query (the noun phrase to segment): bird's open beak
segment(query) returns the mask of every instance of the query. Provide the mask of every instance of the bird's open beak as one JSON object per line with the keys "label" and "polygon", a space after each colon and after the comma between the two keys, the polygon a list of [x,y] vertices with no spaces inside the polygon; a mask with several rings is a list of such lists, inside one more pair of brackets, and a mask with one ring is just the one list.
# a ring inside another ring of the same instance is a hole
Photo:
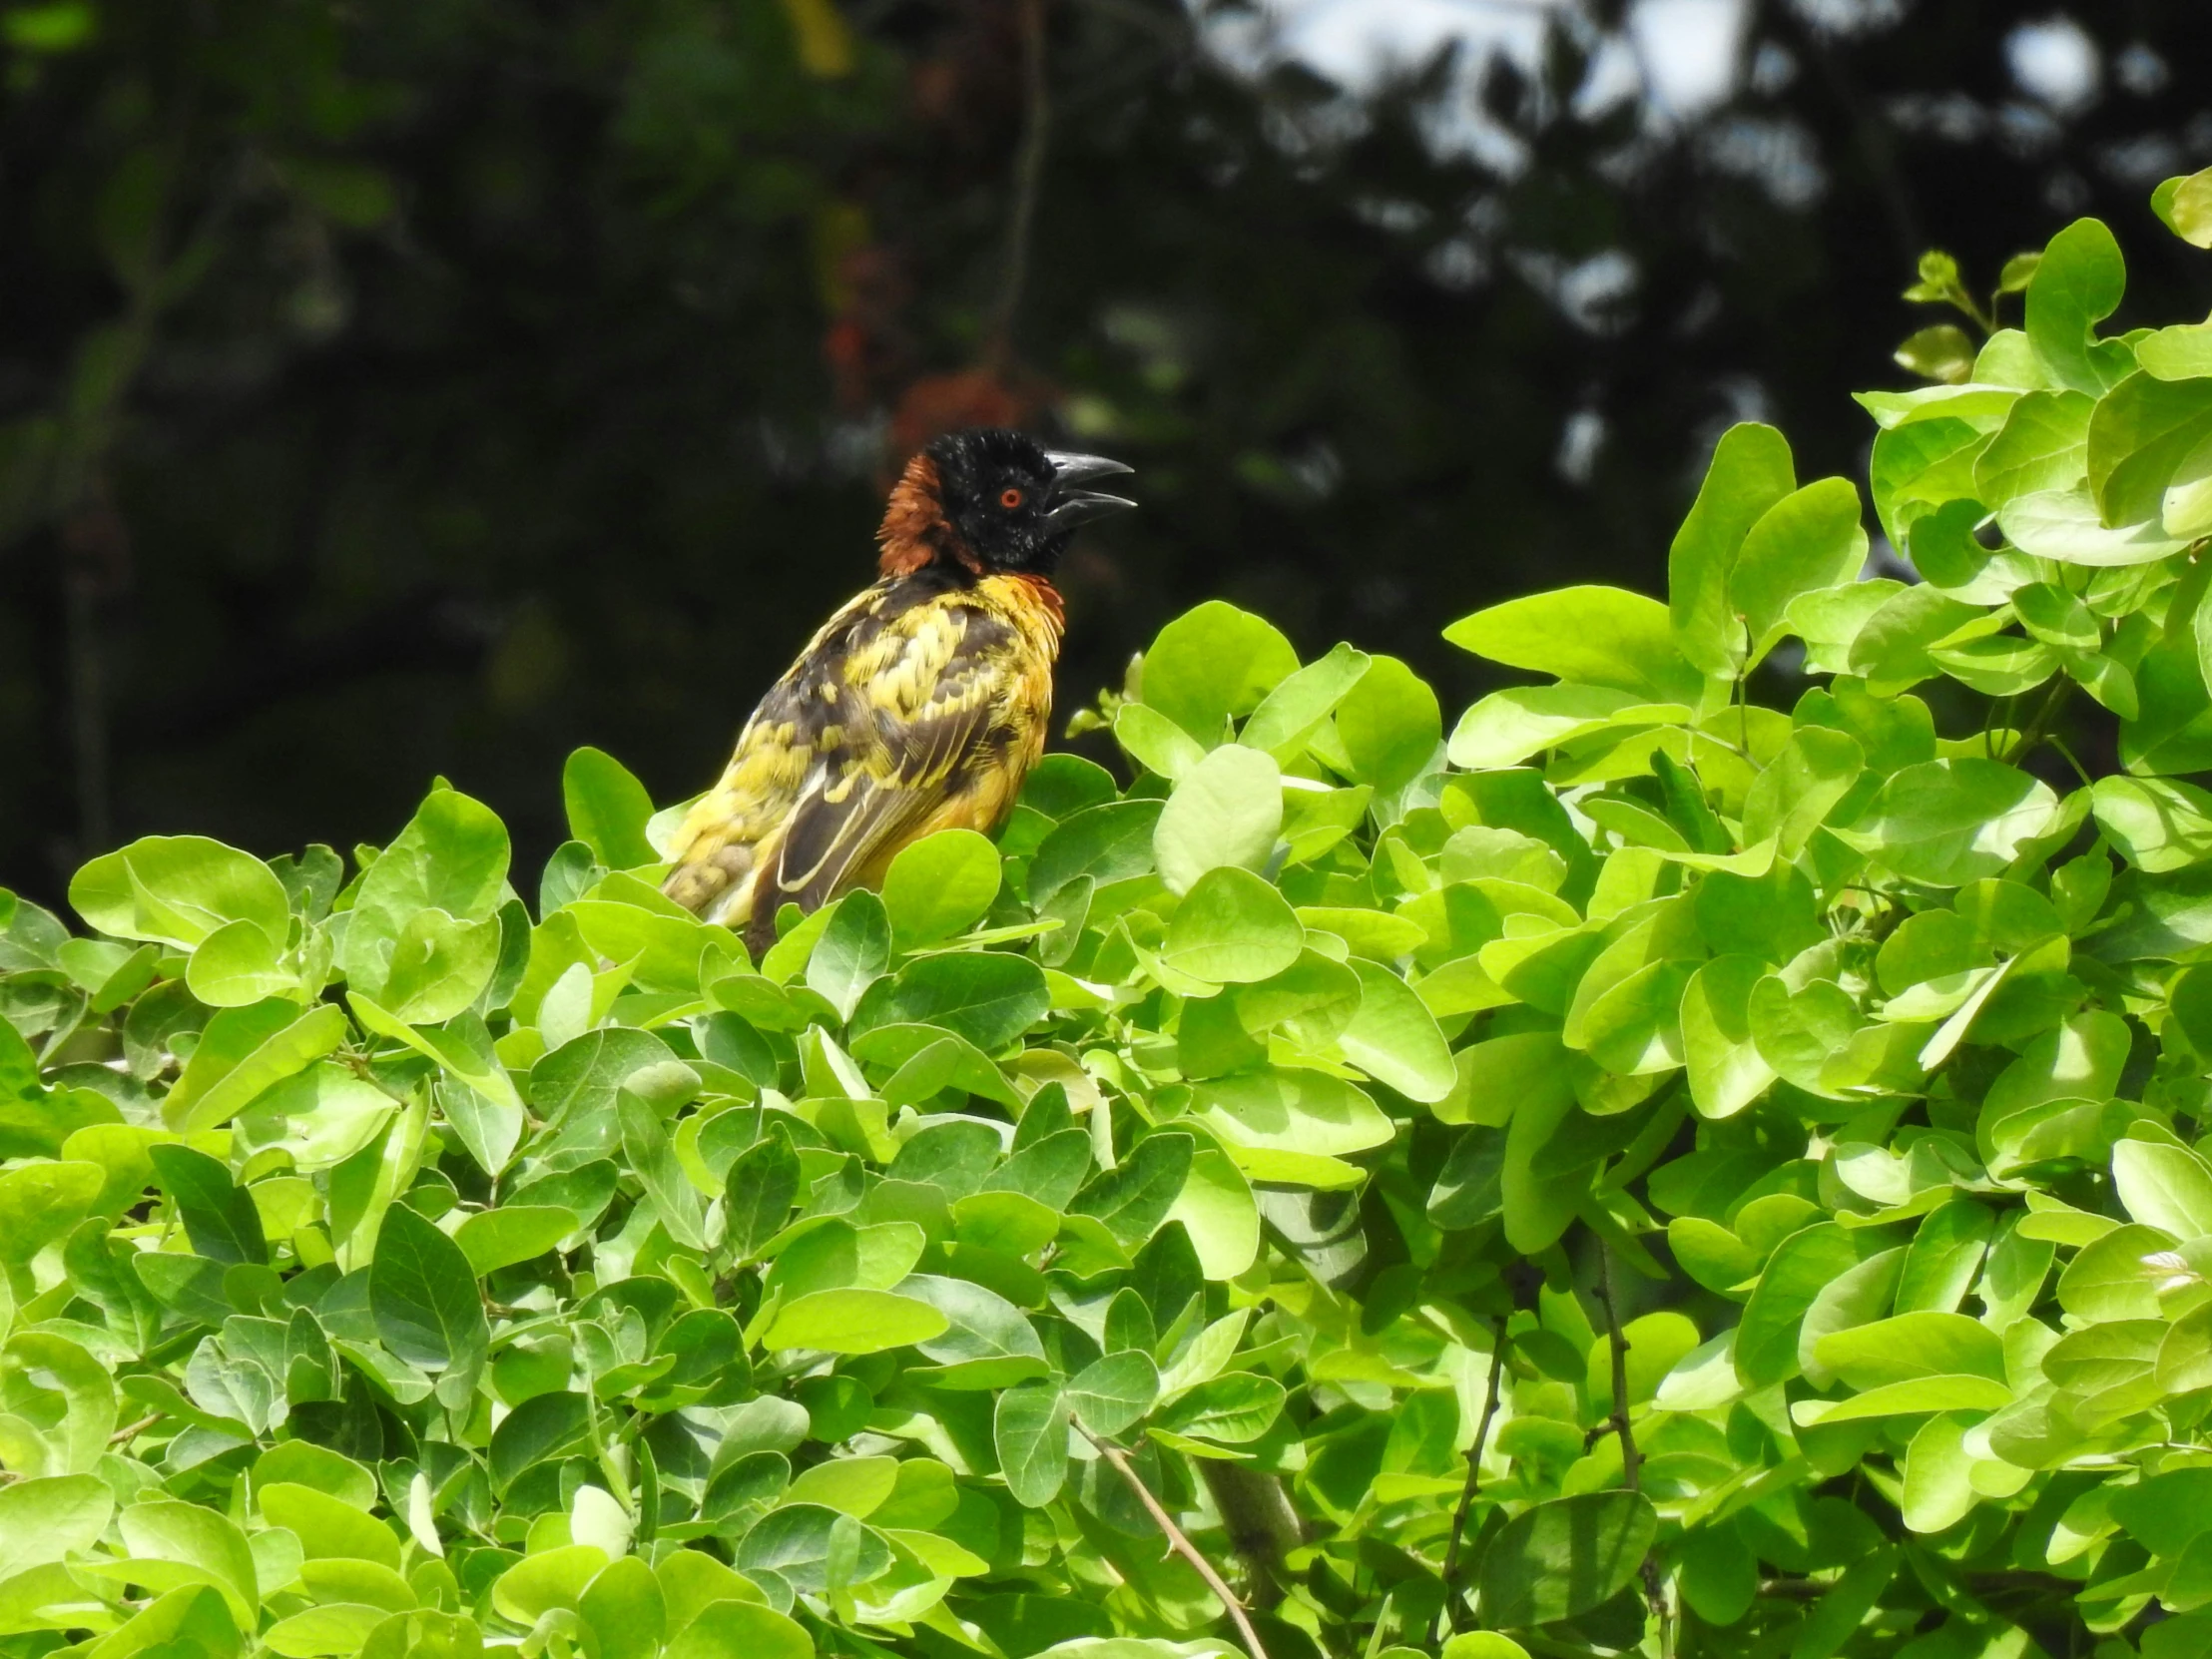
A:
{"label": "bird's open beak", "polygon": [[1137,505],[1128,498],[1078,487],[1093,479],[1134,472],[1130,466],[1101,456],[1068,452],[1048,452],[1047,457],[1055,471],[1053,505],[1044,518],[1048,532],[1057,535],[1073,530],[1077,526]]}

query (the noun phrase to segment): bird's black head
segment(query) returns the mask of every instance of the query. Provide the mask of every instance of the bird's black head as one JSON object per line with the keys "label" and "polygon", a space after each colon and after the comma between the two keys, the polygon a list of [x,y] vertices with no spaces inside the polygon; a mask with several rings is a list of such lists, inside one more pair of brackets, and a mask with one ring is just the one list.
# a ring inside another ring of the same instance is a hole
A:
{"label": "bird's black head", "polygon": [[1124,498],[1080,487],[1091,480],[1133,469],[1094,455],[1049,451],[1017,431],[977,427],[943,435],[926,444],[894,489],[882,532],[885,570],[909,570],[942,557],[977,571],[1049,575],[1076,526],[1135,504]]}

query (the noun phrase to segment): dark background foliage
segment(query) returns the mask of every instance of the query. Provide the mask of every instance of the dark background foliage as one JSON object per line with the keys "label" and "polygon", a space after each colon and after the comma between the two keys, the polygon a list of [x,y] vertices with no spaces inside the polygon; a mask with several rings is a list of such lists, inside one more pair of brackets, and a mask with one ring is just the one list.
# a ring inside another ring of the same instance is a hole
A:
{"label": "dark background foliage", "polygon": [[2137,255],[2129,311],[2162,318],[2204,311],[2202,262],[2148,222],[2149,186],[2212,160],[2212,12],[2159,0],[2078,7],[2096,73],[2071,96],[2016,74],[2015,30],[2069,20],[2014,0],[1750,0],[1731,95],[1687,117],[1592,75],[1635,20],[1617,0],[1529,6],[1549,31],[1539,71],[1436,59],[1356,97],[1295,63],[1209,49],[1251,37],[1252,16],[1149,0],[461,0],[345,8],[323,0],[15,0],[0,29],[0,874],[43,898],[82,857],[144,830],[203,830],[259,849],[389,834],[435,773],[493,803],[530,858],[559,838],[558,758],[585,741],[617,752],[667,801],[705,783],[746,710],[826,612],[866,578],[880,487],[902,453],[937,427],[1012,418],[1132,460],[1145,510],[1101,529],[1070,557],[1062,707],[1083,704],[1171,614],[1215,594],[1270,614],[1310,653],[1341,635],[1411,660],[1455,705],[1479,672],[1436,638],[1441,622],[1507,594],[1587,578],[1661,592],[1664,549],[1718,432],[1738,417],[1775,419],[1799,444],[1801,476],[1855,468],[1871,435],[1846,389],[1907,380],[1889,354],[1928,315],[1898,298],[1924,246],[1954,251],[1976,284],[2079,212],[2104,216]]}

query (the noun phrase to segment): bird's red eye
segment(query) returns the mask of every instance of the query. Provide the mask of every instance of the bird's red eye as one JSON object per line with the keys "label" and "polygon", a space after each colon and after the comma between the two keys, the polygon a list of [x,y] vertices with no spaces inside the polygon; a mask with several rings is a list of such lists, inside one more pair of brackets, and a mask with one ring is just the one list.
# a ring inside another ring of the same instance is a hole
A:
{"label": "bird's red eye", "polygon": [[1025,498],[1023,491],[1019,488],[1010,486],[1001,492],[999,500],[1002,507],[1009,510],[1015,509],[1021,506]]}

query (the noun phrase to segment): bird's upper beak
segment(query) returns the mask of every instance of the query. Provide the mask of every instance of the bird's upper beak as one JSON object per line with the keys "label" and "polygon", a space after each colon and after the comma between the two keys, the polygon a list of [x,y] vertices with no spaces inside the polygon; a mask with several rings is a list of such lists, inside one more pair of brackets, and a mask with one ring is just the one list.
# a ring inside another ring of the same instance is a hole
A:
{"label": "bird's upper beak", "polygon": [[1102,477],[1133,472],[1131,466],[1097,455],[1069,452],[1047,452],[1047,458],[1054,467],[1053,505],[1044,517],[1048,532],[1055,535],[1071,531],[1077,526],[1137,505],[1127,498],[1079,487],[1085,482]]}

